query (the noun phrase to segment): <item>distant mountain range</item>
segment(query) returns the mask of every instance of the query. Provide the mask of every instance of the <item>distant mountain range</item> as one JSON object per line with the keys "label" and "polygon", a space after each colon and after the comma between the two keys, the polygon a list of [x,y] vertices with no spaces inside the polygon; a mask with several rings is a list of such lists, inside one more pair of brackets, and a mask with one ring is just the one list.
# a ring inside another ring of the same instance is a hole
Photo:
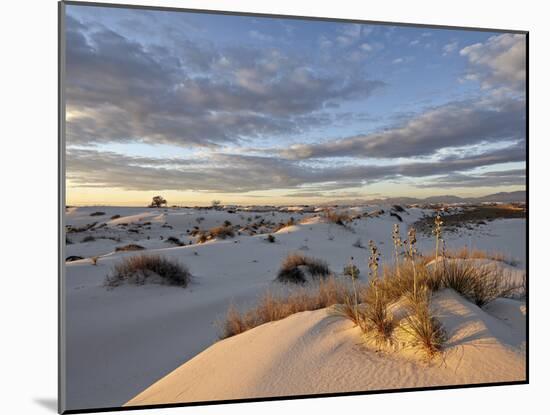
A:
{"label": "distant mountain range", "polygon": [[515,191],[513,192],[501,192],[480,197],[465,198],[452,195],[434,196],[423,198],[402,197],[386,198],[382,198],[367,200],[359,200],[357,199],[352,201],[348,200],[331,201],[330,204],[363,204],[367,203],[372,204],[402,204],[406,205],[413,204],[432,204],[447,203],[451,204],[458,203],[476,203],[499,202],[503,203],[522,202],[526,201],[526,191]]}

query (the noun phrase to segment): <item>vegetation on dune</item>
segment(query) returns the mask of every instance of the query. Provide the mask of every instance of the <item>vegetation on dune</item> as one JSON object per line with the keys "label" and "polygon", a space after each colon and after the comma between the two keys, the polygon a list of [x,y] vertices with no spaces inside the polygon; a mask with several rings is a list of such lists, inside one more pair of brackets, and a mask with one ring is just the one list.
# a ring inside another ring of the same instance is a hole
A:
{"label": "vegetation on dune", "polygon": [[306,273],[313,279],[327,278],[331,273],[327,263],[322,260],[306,256],[300,253],[290,253],[282,263],[277,276],[277,280],[280,282],[287,283],[302,284],[307,282]]}
{"label": "vegetation on dune", "polygon": [[186,266],[175,261],[158,255],[137,255],[122,259],[122,261],[115,265],[111,273],[106,278],[105,282],[107,286],[114,287],[127,283],[137,285],[142,285],[148,282],[186,287],[189,283],[191,279],[191,274]]}
{"label": "vegetation on dune", "polygon": [[[503,259],[502,255],[467,250],[447,251],[443,237],[443,218],[439,213],[435,216],[432,228],[435,239],[434,255],[423,256],[417,251],[416,229],[410,228],[405,239],[401,238],[399,224],[394,224],[392,235],[393,245],[393,264],[380,268],[380,253],[375,241],[369,241],[369,283],[359,281],[359,270],[353,262],[353,256],[344,268],[343,278],[330,277],[318,281],[317,290],[307,290],[305,286],[286,295],[276,296],[270,293],[265,294],[254,309],[241,313],[234,306],[229,310],[222,328],[222,338],[237,334],[264,323],[284,318],[294,313],[332,306],[332,313],[350,320],[360,329],[366,342],[379,347],[413,347],[427,359],[431,359],[443,352],[447,335],[431,304],[432,295],[441,289],[451,289],[480,307],[484,307],[496,298],[510,296],[519,290],[525,290],[526,280],[518,286],[506,279],[498,269],[480,266],[472,262],[459,259]],[[277,281],[303,284],[307,281],[305,272],[325,277],[331,274],[328,265],[323,261],[295,253],[287,256],[281,265],[277,277]],[[396,307],[401,310],[399,318],[395,317],[392,311]]]}
{"label": "vegetation on dune", "polygon": [[120,252],[137,251],[146,249],[142,246],[137,244],[129,244],[127,245],[126,245],[118,247],[115,248],[115,252]]}

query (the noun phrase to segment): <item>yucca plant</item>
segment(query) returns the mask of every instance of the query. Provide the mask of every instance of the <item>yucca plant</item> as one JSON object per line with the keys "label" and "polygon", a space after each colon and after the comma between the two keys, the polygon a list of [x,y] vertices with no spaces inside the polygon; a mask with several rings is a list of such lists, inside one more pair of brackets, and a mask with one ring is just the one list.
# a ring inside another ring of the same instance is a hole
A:
{"label": "yucca plant", "polygon": [[388,298],[379,287],[379,280],[373,280],[370,285],[367,294],[367,300],[365,306],[361,308],[359,315],[361,327],[366,337],[374,340],[376,344],[381,345],[385,344],[390,346],[393,342],[393,335],[395,327],[395,322],[392,315],[388,310],[389,303]]}
{"label": "yucca plant", "polygon": [[408,315],[402,322],[400,327],[402,331],[406,333],[408,338],[408,344],[414,348],[425,354],[426,358],[431,359],[441,352],[447,337],[446,333],[441,323],[432,313],[430,309],[430,302],[431,292],[425,287],[415,295],[408,298]]}

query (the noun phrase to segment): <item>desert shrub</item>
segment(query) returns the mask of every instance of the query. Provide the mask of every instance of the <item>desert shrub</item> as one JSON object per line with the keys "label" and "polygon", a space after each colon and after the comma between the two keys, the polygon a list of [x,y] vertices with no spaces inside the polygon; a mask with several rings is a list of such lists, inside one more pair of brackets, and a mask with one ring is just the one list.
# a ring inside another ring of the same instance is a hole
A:
{"label": "desert shrub", "polygon": [[402,206],[398,205],[393,205],[392,208],[397,212],[405,212],[405,210]]}
{"label": "desert shrub", "polygon": [[138,255],[125,258],[119,263],[115,265],[112,272],[106,278],[106,284],[112,287],[117,286],[125,282],[138,285],[142,285],[149,281],[164,284],[186,287],[191,279],[191,274],[186,266],[177,262],[158,255]]}
{"label": "desert shrub", "polygon": [[408,297],[408,314],[401,323],[400,328],[406,335],[408,344],[413,347],[424,353],[427,358],[431,358],[440,353],[447,338],[446,333],[442,325],[439,321],[432,313],[430,309],[430,298],[431,294],[429,290],[425,289],[419,291],[417,295]]}
{"label": "desert shrub", "polygon": [[234,231],[232,227],[231,226],[223,226],[215,227],[210,229],[207,235],[211,238],[216,238],[225,239],[228,237],[234,237]]}
{"label": "desert shrub", "polygon": [[96,238],[94,236],[90,235],[87,236],[82,239],[82,242],[92,242],[96,240]]}
{"label": "desert shrub", "polygon": [[112,220],[113,220],[117,219],[121,217],[121,215],[117,214],[114,215],[109,218]]}
{"label": "desert shrub", "polygon": [[98,260],[99,260],[99,256],[94,256],[90,258],[90,260],[92,264],[92,265],[97,266]]}
{"label": "desert shrub", "polygon": [[268,242],[273,243],[276,241],[275,235],[274,237],[272,234],[269,234],[266,239]]}
{"label": "desert shrub", "polygon": [[277,276],[277,280],[281,282],[301,284],[307,282],[302,266],[308,272],[313,279],[325,278],[330,274],[330,270],[326,262],[315,258],[305,256],[299,253],[293,253],[288,255],[282,263]]}
{"label": "desert shrub", "polygon": [[81,227],[74,227],[70,225],[67,226],[66,231],[68,233],[77,233],[84,232],[93,228],[97,225],[97,222],[93,222],[95,223],[85,225]]}
{"label": "desert shrub", "polygon": [[325,212],[325,217],[327,221],[333,223],[343,226],[348,222],[352,220],[351,219],[350,215],[346,212],[339,212],[332,209],[327,209]]}
{"label": "desert shrub", "polygon": [[182,243],[180,239],[176,237],[172,236],[170,236],[165,241],[166,243],[170,243],[180,246],[182,246],[186,244]]}
{"label": "desert shrub", "polygon": [[233,225],[232,224],[229,220],[225,220],[223,223],[223,224],[225,227],[229,227]]}
{"label": "desert shrub", "polygon": [[94,212],[89,215],[91,216],[101,216],[105,215],[105,212],[97,211],[98,212]]}
{"label": "desert shrub", "polygon": [[394,212],[390,212],[390,216],[396,217],[397,218],[399,222],[402,222],[403,221],[402,217],[398,214]]}
{"label": "desert shrub", "polygon": [[81,256],[71,255],[73,256],[68,256],[65,261],[67,262],[71,262],[80,260],[85,259]]}
{"label": "desert shrub", "polygon": [[343,273],[345,275],[353,278],[356,279],[358,278],[360,274],[360,270],[359,269],[356,265],[352,264],[348,264],[344,266]]}
{"label": "desert shrub", "polygon": [[142,250],[146,249],[142,246],[137,244],[128,244],[128,245],[117,247],[115,248],[115,252],[119,252],[136,251]]}

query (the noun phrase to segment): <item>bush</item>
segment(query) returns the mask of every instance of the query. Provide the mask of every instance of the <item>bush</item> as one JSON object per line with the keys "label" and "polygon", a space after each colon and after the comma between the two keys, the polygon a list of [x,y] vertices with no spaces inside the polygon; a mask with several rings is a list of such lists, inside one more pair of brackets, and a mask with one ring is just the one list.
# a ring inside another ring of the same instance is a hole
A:
{"label": "bush", "polygon": [[124,246],[118,247],[115,248],[115,252],[119,252],[136,251],[142,250],[146,249],[144,247],[137,244],[129,244]]}
{"label": "bush", "polygon": [[97,211],[99,212],[94,212],[89,215],[91,216],[101,216],[105,215],[105,212]]}
{"label": "bush", "polygon": [[334,210],[328,208],[325,212],[325,216],[328,222],[334,223],[343,226],[346,224],[344,223],[351,221],[351,218],[349,214],[344,212],[338,212]]}
{"label": "bush", "polygon": [[269,234],[266,239],[269,243],[274,243],[276,240],[275,236],[274,236],[271,234]]}
{"label": "bush", "polygon": [[96,240],[96,238],[94,236],[90,235],[87,236],[82,239],[82,242],[92,242]]}
{"label": "bush", "polygon": [[121,215],[117,214],[114,215],[109,218],[112,220],[113,220],[117,219],[121,217]]}
{"label": "bush", "polygon": [[313,279],[325,278],[331,273],[327,263],[324,261],[318,259],[305,256],[299,253],[294,253],[288,255],[282,263],[277,276],[277,280],[284,283],[289,283],[302,284],[306,282],[306,277],[301,267],[305,268]]}
{"label": "bush", "polygon": [[176,237],[172,236],[171,236],[167,238],[165,242],[168,243],[170,243],[180,246],[182,246],[186,244],[182,243],[180,239]]}
{"label": "bush", "polygon": [[216,238],[225,239],[228,237],[234,237],[234,231],[232,227],[231,226],[227,226],[223,225],[225,226],[221,226],[215,227],[210,229],[208,233],[209,238],[208,239]]}
{"label": "bush", "polygon": [[188,269],[185,265],[179,263],[157,255],[139,255],[125,258],[119,263],[115,265],[111,274],[106,277],[106,285],[113,287],[117,286],[125,282],[137,285],[142,285],[149,282],[186,287],[191,279],[191,275]]}

